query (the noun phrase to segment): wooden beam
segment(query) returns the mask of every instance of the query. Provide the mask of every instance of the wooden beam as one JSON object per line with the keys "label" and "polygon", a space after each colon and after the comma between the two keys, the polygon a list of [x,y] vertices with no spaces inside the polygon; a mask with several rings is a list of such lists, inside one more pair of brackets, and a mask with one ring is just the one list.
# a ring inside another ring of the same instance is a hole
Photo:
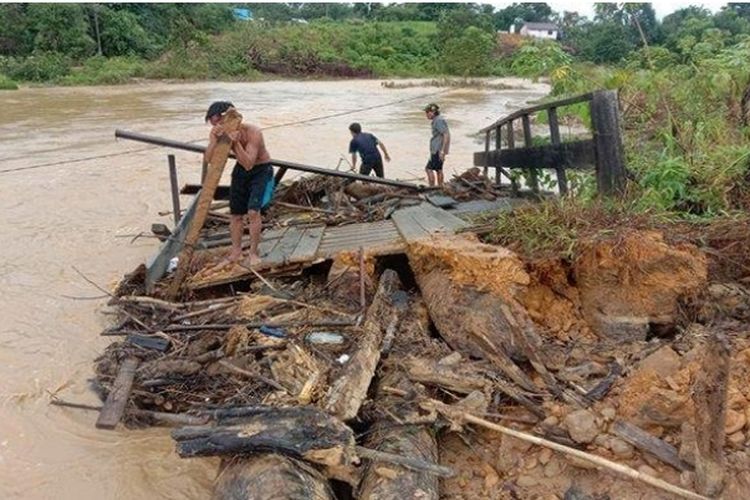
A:
{"label": "wooden beam", "polygon": [[[524,144],[526,148],[530,148],[533,146],[529,114],[522,115],[522,122],[524,137]],[[534,193],[538,193],[539,191],[538,173],[537,169],[533,168],[529,171],[528,184]]]}
{"label": "wooden beam", "polygon": [[[550,130],[550,139],[552,145],[559,145],[561,142],[557,112],[557,108],[553,107],[547,110]],[[554,169],[556,170],[559,193],[563,196],[567,195],[568,191],[567,176],[563,166],[558,166]]]}
{"label": "wooden beam", "polygon": [[722,334],[709,339],[703,349],[701,368],[697,373],[692,392],[695,414],[696,451],[695,455],[696,473],[696,488],[699,493],[715,498],[722,492],[725,474],[724,461],[724,449],[728,386],[730,371],[730,348],[726,338]]}
{"label": "wooden beam", "polygon": [[690,465],[683,462],[679,457],[678,451],[675,447],[656,437],[636,426],[626,422],[618,420],[613,423],[612,432],[619,437],[641,450],[649,453],[680,471],[692,470]]}
{"label": "wooden beam", "polygon": [[208,172],[202,189],[198,196],[197,207],[186,234],[183,247],[180,253],[178,264],[165,296],[170,300],[175,300],[179,294],[182,286],[188,274],[195,247],[209,212],[214,193],[219,183],[232,148],[232,141],[227,134],[238,130],[242,122],[242,116],[234,108],[230,108],[224,115],[221,122],[225,132],[218,140],[209,162]]}
{"label": "wooden beam", "polygon": [[530,114],[551,108],[557,108],[591,100],[593,95],[592,93],[587,93],[581,95],[528,107],[515,112],[507,116],[480,130],[480,133],[501,126],[526,114]]}
{"label": "wooden beam", "polygon": [[620,194],[624,191],[626,178],[624,154],[620,130],[620,122],[617,91],[599,91],[594,93],[590,106],[592,126],[594,138],[598,191],[606,196]]}
{"label": "wooden beam", "polygon": [[120,365],[119,370],[112,387],[102,408],[96,423],[96,427],[102,429],[114,429],[121,419],[124,413],[131,392],[136,370],[140,362],[137,358],[127,358]]}
{"label": "wooden beam", "polygon": [[474,166],[480,166],[487,165],[491,167],[517,168],[582,169],[592,168],[595,163],[594,140],[581,140],[528,148],[507,149],[490,151],[489,158],[485,158],[484,152],[478,152],[474,154]]}

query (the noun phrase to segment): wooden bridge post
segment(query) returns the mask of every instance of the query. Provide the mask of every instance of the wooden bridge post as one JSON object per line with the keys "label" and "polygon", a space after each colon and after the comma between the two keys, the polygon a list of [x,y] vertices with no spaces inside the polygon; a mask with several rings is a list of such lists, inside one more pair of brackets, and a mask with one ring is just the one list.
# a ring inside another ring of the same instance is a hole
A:
{"label": "wooden bridge post", "polygon": [[[507,133],[506,140],[508,145],[508,149],[515,149],[515,141],[513,124],[513,120],[509,120],[507,123]],[[517,195],[519,190],[518,187],[518,183],[515,179],[511,179],[512,191],[514,195]],[[500,170],[498,167],[498,176]]]}
{"label": "wooden bridge post", "polygon": [[[526,148],[529,148],[533,146],[532,139],[529,115],[525,113],[522,117],[522,122],[524,137],[524,143]],[[535,193],[539,193],[538,172],[536,168],[531,168],[528,170],[529,174],[527,184],[532,190]]]}
{"label": "wooden bridge post", "polygon": [[176,167],[175,156],[169,153],[168,158],[169,171],[171,190],[173,210],[175,228],[179,223],[181,212],[179,194],[179,190]]}
{"label": "wooden bridge post", "polygon": [[485,147],[484,151],[485,155],[483,172],[485,178],[488,178],[489,166],[489,159],[490,137],[490,130],[487,130],[485,136]]}
{"label": "wooden bridge post", "polygon": [[[550,136],[551,144],[555,146],[561,144],[561,142],[557,112],[557,108],[552,107],[548,109],[548,118],[550,130]],[[564,166],[558,165],[556,169],[559,192],[561,196],[567,195],[568,191],[567,178]]]}
{"label": "wooden bridge post", "polygon": [[595,150],[597,183],[599,192],[607,196],[621,194],[625,186],[625,168],[624,155],[620,129],[618,100],[616,91],[598,91],[593,94],[590,106]]}
{"label": "wooden bridge post", "polygon": [[[495,149],[499,152],[502,148],[502,127],[498,126],[495,130]],[[495,171],[496,178],[495,182],[498,187],[501,183],[501,169],[496,166]]]}

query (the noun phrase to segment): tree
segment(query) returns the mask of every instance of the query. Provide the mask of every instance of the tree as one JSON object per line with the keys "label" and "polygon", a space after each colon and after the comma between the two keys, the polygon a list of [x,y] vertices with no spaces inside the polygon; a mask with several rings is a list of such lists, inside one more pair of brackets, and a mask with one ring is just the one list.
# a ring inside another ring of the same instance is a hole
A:
{"label": "tree", "polygon": [[81,58],[93,54],[95,43],[88,33],[88,24],[87,16],[82,6],[78,4],[29,4],[27,20],[29,30],[33,35],[34,50],[57,52],[77,58]]}
{"label": "tree", "polygon": [[0,4],[0,54],[14,56],[19,56],[28,54],[33,48],[33,39],[29,34],[29,27],[27,26],[26,13],[27,4]]}
{"label": "tree", "polygon": [[494,35],[495,31],[493,26],[492,17],[481,13],[471,7],[471,4],[456,4],[460,7],[448,10],[443,12],[437,24],[437,40],[438,46],[442,47],[452,38],[465,36],[465,32],[468,27],[474,27],[490,35]]}
{"label": "tree", "polygon": [[475,26],[469,26],[457,37],[453,37],[447,41],[441,53],[441,65],[447,73],[465,76],[476,76],[486,74],[488,69],[495,43],[493,37],[483,30]]}
{"label": "tree", "polygon": [[494,26],[496,30],[501,30],[505,31],[509,30],[510,26],[520,21],[531,22],[543,22],[550,21],[553,16],[553,10],[545,3],[515,3],[503,9],[498,10],[494,15]]}
{"label": "tree", "polygon": [[98,15],[99,30],[103,55],[108,56],[137,55],[147,55],[151,46],[148,35],[138,22],[137,16],[131,12],[123,10],[115,10],[105,7],[99,7]]}

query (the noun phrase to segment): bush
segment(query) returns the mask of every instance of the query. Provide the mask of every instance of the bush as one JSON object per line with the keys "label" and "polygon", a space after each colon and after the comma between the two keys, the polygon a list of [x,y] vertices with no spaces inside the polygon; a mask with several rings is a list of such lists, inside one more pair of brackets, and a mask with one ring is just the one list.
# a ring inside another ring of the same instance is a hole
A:
{"label": "bush", "polygon": [[5,75],[0,73],[0,90],[16,90],[19,88],[15,82]]}
{"label": "bush", "polygon": [[83,65],[72,69],[70,74],[61,79],[60,83],[64,85],[97,85],[101,84],[110,85],[127,83],[133,78],[145,76],[145,63],[140,59],[136,57],[120,57],[106,58],[99,56],[95,56],[86,60]]}
{"label": "bush", "polygon": [[45,52],[40,53],[36,53],[24,58],[4,58],[0,70],[14,80],[19,81],[46,82],[56,81],[70,72],[71,63],[69,58],[59,53]]}

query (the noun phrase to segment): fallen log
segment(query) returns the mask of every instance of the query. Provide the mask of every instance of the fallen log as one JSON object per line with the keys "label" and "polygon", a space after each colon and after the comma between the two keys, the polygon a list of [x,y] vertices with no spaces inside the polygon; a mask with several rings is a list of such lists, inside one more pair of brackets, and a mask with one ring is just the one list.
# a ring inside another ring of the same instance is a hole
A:
{"label": "fallen log", "polygon": [[319,472],[303,462],[279,455],[261,454],[245,458],[224,461],[217,477],[212,498],[216,500],[265,500],[280,499],[333,500],[335,497],[326,478]]}
{"label": "fallen log", "polygon": [[121,364],[119,370],[112,387],[104,404],[96,423],[96,427],[102,429],[114,429],[121,419],[124,413],[131,392],[136,372],[141,360],[134,358],[127,358]]}
{"label": "fallen log", "polygon": [[436,268],[425,272],[415,270],[415,276],[432,319],[442,338],[454,349],[469,355],[489,360],[499,370],[524,389],[535,392],[540,390],[534,383],[513,361],[507,353],[515,351],[510,333],[512,328],[502,310],[503,303],[501,299],[493,294],[483,293],[473,288],[455,283],[447,272]]}
{"label": "fallen log", "polygon": [[398,309],[393,305],[393,295],[400,290],[400,281],[395,271],[389,269],[382,274],[378,289],[365,317],[362,335],[358,341],[358,349],[344,367],[337,379],[333,381],[322,406],[325,410],[343,420],[353,419],[357,415],[362,404],[367,396],[367,392],[379,361],[381,344],[387,327],[399,313]]}
{"label": "fallen log", "polygon": [[634,425],[619,420],[614,422],[612,428],[612,432],[619,437],[641,450],[649,453],[675,468],[681,471],[692,470],[691,466],[680,459],[678,451],[675,447],[654,436]]}
{"label": "fallen log", "polygon": [[345,466],[356,462],[357,458],[352,430],[337,419],[313,407],[299,407],[279,408],[259,406],[249,409],[245,407],[243,416],[223,418],[217,426],[189,426],[172,430],[172,436],[177,444],[177,451],[180,457],[249,455],[259,453],[276,453],[332,467]]}
{"label": "fallen log", "polygon": [[696,487],[700,493],[713,497],[720,494],[724,485],[724,449],[728,386],[730,371],[730,349],[726,338],[722,334],[709,339],[703,349],[703,358],[692,391],[692,397],[695,409],[695,421],[696,443],[695,453]]}

